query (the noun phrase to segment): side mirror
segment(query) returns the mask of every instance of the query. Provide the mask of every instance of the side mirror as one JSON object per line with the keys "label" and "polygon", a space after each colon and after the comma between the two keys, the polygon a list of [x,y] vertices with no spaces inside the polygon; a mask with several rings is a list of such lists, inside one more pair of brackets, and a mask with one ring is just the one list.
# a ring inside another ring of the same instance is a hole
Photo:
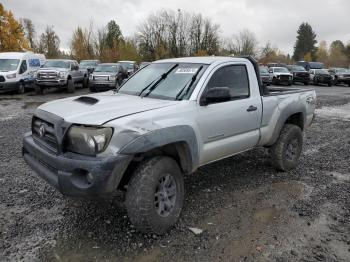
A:
{"label": "side mirror", "polygon": [[222,102],[226,102],[231,100],[230,89],[227,87],[214,87],[209,89],[208,89],[201,99],[200,105],[205,106],[209,104]]}

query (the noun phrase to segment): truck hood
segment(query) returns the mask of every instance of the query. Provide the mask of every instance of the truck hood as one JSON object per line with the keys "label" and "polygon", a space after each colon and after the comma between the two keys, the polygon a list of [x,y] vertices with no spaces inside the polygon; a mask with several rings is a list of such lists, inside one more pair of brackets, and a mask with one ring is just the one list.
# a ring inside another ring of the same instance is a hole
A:
{"label": "truck hood", "polygon": [[279,72],[275,72],[274,75],[278,76],[283,75],[292,76],[292,74],[291,73]]}
{"label": "truck hood", "polygon": [[59,68],[55,67],[57,68],[53,67],[51,68],[47,67],[49,68],[42,68],[38,69],[38,72],[44,72],[48,71],[53,72],[51,71],[60,72],[66,72],[71,70],[67,68]]}
{"label": "truck hood", "polygon": [[164,107],[175,105],[177,101],[161,100],[159,99],[143,98],[136,96],[121,94],[114,94],[112,90],[109,92],[101,93],[97,95],[85,95],[76,97],[72,97],[58,100],[43,104],[38,109],[54,114],[62,118],[66,121],[72,123],[91,125],[101,125],[112,120],[123,117]]}

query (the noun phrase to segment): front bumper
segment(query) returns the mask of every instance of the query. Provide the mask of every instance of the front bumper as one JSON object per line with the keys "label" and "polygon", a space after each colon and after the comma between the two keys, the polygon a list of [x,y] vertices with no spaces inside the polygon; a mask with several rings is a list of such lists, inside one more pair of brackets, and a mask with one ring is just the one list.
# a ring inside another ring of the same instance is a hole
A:
{"label": "front bumper", "polygon": [[98,81],[90,80],[89,82],[89,86],[90,86],[97,89],[108,89],[115,88],[116,86],[116,82],[114,81]]}
{"label": "front bumper", "polygon": [[[45,180],[52,186],[65,195],[79,197],[99,197],[110,194],[116,190],[126,169],[133,158],[131,155],[118,155],[107,157],[98,157],[84,156],[73,153],[64,153],[60,155],[53,154],[37,144],[30,133],[25,134],[23,141],[23,156],[28,165],[41,177]],[[86,179],[88,175],[94,179]]]}
{"label": "front bumper", "polygon": [[65,86],[67,83],[67,79],[63,79],[47,80],[42,80],[36,79],[35,82],[37,85],[42,86]]}
{"label": "front bumper", "polygon": [[308,76],[300,76],[296,75],[294,76],[293,77],[293,82],[297,82],[308,83],[310,81],[310,77]]}

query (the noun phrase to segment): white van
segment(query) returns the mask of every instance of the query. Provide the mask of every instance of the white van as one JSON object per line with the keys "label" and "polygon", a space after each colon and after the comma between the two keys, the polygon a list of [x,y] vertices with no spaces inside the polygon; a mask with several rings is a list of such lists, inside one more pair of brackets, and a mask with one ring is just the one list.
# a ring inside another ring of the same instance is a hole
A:
{"label": "white van", "polygon": [[26,88],[31,86],[34,81],[34,75],[37,70],[45,63],[46,59],[43,54],[35,54],[32,52],[5,52],[0,54],[0,91],[15,91],[19,93],[24,93]]}

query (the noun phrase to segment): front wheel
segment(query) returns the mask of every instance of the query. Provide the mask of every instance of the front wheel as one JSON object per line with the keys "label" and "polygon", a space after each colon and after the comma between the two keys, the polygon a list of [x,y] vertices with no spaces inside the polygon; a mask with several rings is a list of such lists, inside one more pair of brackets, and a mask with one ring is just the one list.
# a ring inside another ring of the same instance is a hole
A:
{"label": "front wheel", "polygon": [[309,82],[304,82],[304,85],[307,86],[309,85]]}
{"label": "front wheel", "polygon": [[328,87],[332,87],[332,83],[328,83]]}
{"label": "front wheel", "polygon": [[74,93],[75,91],[75,85],[73,80],[72,79],[68,79],[67,84],[67,89],[68,93]]}
{"label": "front wheel", "polygon": [[163,234],[178,221],[183,206],[184,196],[184,186],[183,175],[176,161],[169,157],[158,156],[141,163],[129,181],[126,196],[126,204],[128,216],[133,225],[141,232],[148,233]]}
{"label": "front wheel", "polygon": [[270,152],[272,164],[277,170],[284,171],[288,171],[295,168],[297,166],[302,149],[303,138],[302,131],[298,126],[291,124],[286,124],[283,128],[278,139],[275,143],[270,149]]}
{"label": "front wheel", "polygon": [[36,84],[34,86],[36,96],[37,95],[41,95],[45,92],[44,91],[43,87],[40,86]]}
{"label": "front wheel", "polygon": [[22,82],[20,82],[18,86],[17,93],[19,94],[23,94],[25,91],[25,84]]}
{"label": "front wheel", "polygon": [[89,81],[88,77],[85,76],[83,79],[82,86],[83,88],[87,88],[88,87],[88,83]]}

